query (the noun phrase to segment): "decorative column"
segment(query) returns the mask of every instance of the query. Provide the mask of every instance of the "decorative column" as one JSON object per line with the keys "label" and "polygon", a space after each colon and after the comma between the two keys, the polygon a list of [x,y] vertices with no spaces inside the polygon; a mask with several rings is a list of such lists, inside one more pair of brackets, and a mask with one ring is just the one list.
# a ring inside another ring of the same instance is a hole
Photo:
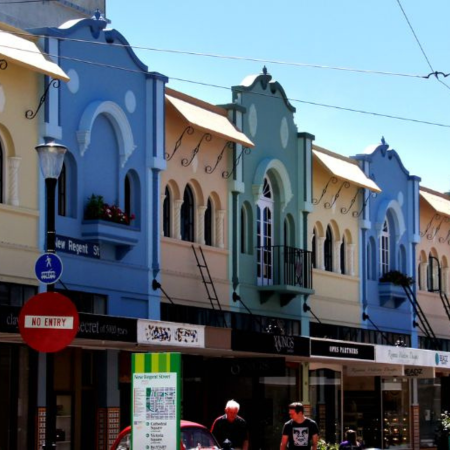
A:
{"label": "decorative column", "polygon": [[208,207],[204,206],[199,206],[197,209],[198,224],[197,231],[197,237],[196,242],[197,242],[201,245],[205,245],[205,213]]}
{"label": "decorative column", "polygon": [[346,247],[346,262],[347,260],[346,269],[346,274],[350,275],[351,276],[355,276],[355,244],[352,243],[348,243]]}
{"label": "decorative column", "polygon": [[180,240],[181,238],[181,207],[184,201],[179,199],[174,201],[174,213],[173,228],[174,236],[175,238]]}
{"label": "decorative column", "polygon": [[340,256],[341,252],[342,240],[340,241],[335,241],[334,243],[333,256],[333,265],[332,270],[337,273],[341,273],[341,260]]}
{"label": "decorative column", "polygon": [[216,246],[220,248],[224,248],[224,226],[225,210],[219,210],[217,211],[216,220]]}
{"label": "decorative column", "polygon": [[22,157],[8,157],[8,176],[9,182],[8,197],[8,204],[14,206],[19,206],[20,202],[19,201],[19,187],[18,172],[20,164]]}
{"label": "decorative column", "polygon": [[317,245],[316,260],[317,268],[321,270],[325,270],[324,261],[324,249],[325,237],[316,237],[316,247]]}
{"label": "decorative column", "polygon": [[428,263],[426,262],[421,262],[419,266],[419,278],[420,282],[419,287],[420,290],[427,290],[427,279]]}
{"label": "decorative column", "polygon": [[448,267],[444,267],[441,271],[442,280],[442,290],[447,296],[449,293],[449,288],[448,290],[449,285],[448,281],[449,273],[449,269]]}
{"label": "decorative column", "polygon": [[163,212],[164,206],[163,207],[166,196],[165,193],[161,193],[160,196],[160,206],[161,204],[160,213],[160,235],[163,236],[164,236],[164,216]]}

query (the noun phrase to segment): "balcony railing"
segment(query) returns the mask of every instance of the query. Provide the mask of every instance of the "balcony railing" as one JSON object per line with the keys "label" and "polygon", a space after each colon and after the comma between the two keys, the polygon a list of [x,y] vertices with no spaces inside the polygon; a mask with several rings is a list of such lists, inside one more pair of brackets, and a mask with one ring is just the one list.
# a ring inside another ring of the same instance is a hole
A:
{"label": "balcony railing", "polygon": [[312,252],[305,250],[287,246],[280,245],[276,246],[265,246],[257,247],[257,281],[259,286],[279,286],[281,285],[306,289],[312,289]]}

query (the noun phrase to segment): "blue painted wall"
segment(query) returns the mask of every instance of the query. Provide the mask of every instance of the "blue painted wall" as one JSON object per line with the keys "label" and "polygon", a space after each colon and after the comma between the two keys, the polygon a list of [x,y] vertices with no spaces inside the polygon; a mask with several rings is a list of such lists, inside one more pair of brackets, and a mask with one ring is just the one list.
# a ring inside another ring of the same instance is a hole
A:
{"label": "blue painted wall", "polygon": [[[101,294],[108,296],[106,313],[111,315],[159,319],[160,292],[151,290],[151,281],[159,272],[159,173],[165,168],[164,153],[164,89],[167,78],[155,72],[150,73],[129,47],[125,38],[115,30],[108,30],[102,16],[92,18],[73,22],[62,27],[33,30],[36,34],[49,36],[46,40],[46,46],[50,54],[59,54],[59,64],[72,79],[67,85],[62,84],[58,90],[50,89],[41,135],[42,139],[56,140],[68,147],[69,152],[65,159],[68,173],[68,211],[66,216],[57,216],[56,227],[58,235],[94,242],[100,240],[101,259],[59,253],[64,263],[63,283],[70,290]],[[93,194],[103,196],[106,203],[117,205],[124,210],[125,192],[125,178],[128,173],[131,180],[131,212],[137,216],[129,227],[110,227],[113,236],[126,235],[117,242],[111,242],[111,235],[98,239],[92,233],[92,224],[84,222],[84,212],[88,198]],[[126,246],[128,237],[135,242]]]}

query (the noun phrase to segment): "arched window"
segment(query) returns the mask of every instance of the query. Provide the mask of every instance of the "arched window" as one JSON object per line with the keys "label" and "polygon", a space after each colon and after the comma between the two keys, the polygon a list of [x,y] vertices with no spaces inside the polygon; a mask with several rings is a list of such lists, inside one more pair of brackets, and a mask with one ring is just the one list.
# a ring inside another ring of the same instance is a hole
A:
{"label": "arched window", "polygon": [[316,242],[317,242],[316,238],[317,232],[316,233],[316,228],[314,228],[313,231],[311,246],[311,251],[312,249],[311,256],[311,260],[312,266],[313,268],[317,268],[317,261]]}
{"label": "arched window", "polygon": [[340,265],[341,273],[344,274],[346,273],[346,253],[347,249],[346,240],[345,236],[343,236],[340,248]]}
{"label": "arched window", "polygon": [[434,256],[430,252],[428,260],[428,264],[427,283],[428,291],[432,292],[436,292],[440,290],[440,282],[439,275],[440,269],[439,264],[439,260]]}
{"label": "arched window", "polygon": [[387,273],[390,269],[390,254],[389,250],[390,244],[390,238],[389,225],[387,220],[385,220],[383,226],[380,238],[380,277]]}
{"label": "arched window", "polygon": [[328,271],[332,271],[333,269],[333,240],[331,228],[332,227],[328,226],[326,231],[326,235],[324,245],[324,262],[325,270]]}
{"label": "arched window", "polygon": [[131,207],[132,201],[132,187],[130,177],[128,173],[125,177],[124,182],[124,212],[129,216],[131,216],[132,212],[131,210],[132,206]]}
{"label": "arched window", "polygon": [[169,188],[166,185],[165,191],[165,195],[163,203],[163,234],[166,238],[171,236],[171,196]]}
{"label": "arched window", "polygon": [[184,193],[183,199],[183,203],[181,207],[180,219],[181,221],[180,225],[181,237],[182,240],[190,242],[194,242],[194,197],[190,186],[186,186]]}
{"label": "arched window", "polygon": [[205,212],[204,225],[204,229],[205,245],[213,246],[213,208],[212,203],[210,198],[208,198],[207,207]]}
{"label": "arched window", "polygon": [[257,211],[257,244],[258,248],[257,269],[258,282],[261,284],[272,284],[273,280],[273,214],[274,206],[272,190],[269,180],[266,178],[264,179],[263,192],[258,202]]}
{"label": "arched window", "polygon": [[62,169],[59,177],[57,183],[57,188],[58,210],[58,214],[61,216],[66,216],[67,214],[67,168],[65,163],[63,163]]}

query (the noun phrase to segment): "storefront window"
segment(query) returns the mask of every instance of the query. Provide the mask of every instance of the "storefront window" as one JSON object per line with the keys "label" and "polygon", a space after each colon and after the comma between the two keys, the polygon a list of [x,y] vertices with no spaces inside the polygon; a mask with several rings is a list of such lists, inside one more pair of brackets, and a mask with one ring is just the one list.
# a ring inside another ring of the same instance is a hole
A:
{"label": "storefront window", "polygon": [[438,428],[441,411],[441,379],[437,378],[432,379],[418,379],[418,396],[420,408],[419,422],[420,434],[420,444],[421,448],[430,447],[435,447],[436,431]]}
{"label": "storefront window", "polygon": [[390,447],[406,448],[410,448],[410,424],[409,379],[398,377],[396,378],[386,378],[382,379],[382,398],[383,420],[383,448],[392,448]]}

